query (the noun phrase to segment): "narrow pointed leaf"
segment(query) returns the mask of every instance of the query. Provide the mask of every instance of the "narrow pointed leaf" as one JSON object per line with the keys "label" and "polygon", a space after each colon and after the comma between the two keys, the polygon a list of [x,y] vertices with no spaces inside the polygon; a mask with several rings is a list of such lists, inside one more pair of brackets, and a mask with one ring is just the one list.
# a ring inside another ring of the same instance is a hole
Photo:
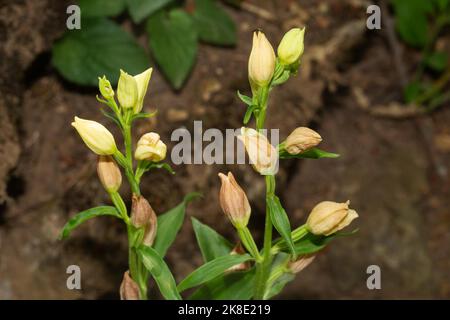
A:
{"label": "narrow pointed leaf", "polygon": [[204,261],[207,262],[213,260],[218,257],[228,255],[232,251],[233,245],[226,239],[214,230],[208,226],[202,223],[193,217],[192,218],[192,223],[196,238],[202,254]]}
{"label": "narrow pointed leaf", "polygon": [[321,150],[317,148],[311,148],[311,149],[296,155],[290,154],[285,150],[284,149],[280,151],[280,158],[283,159],[301,158],[306,159],[311,159],[332,158],[338,158],[339,154],[329,152]]}
{"label": "narrow pointed leaf", "polygon": [[204,264],[187,276],[178,286],[178,290],[181,292],[190,288],[198,286],[211,280],[221,275],[228,269],[233,266],[253,259],[251,256],[247,254],[244,255],[232,255],[222,256],[215,259]]}
{"label": "narrow pointed leaf", "polygon": [[77,214],[68,221],[63,228],[59,239],[63,239],[67,238],[74,229],[84,222],[95,217],[108,215],[116,217],[121,219],[121,215],[115,207],[111,206],[98,206],[100,207],[91,208],[87,210],[81,212]]}
{"label": "narrow pointed leaf", "polygon": [[137,250],[145,267],[150,273],[156,282],[161,293],[166,300],[181,300],[181,297],[178,292],[176,287],[176,283],[174,278],[167,265],[157,251],[150,247],[143,245],[141,245]]}
{"label": "narrow pointed leaf", "polygon": [[278,197],[276,196],[271,196],[267,198],[268,207],[270,216],[273,225],[282,237],[293,255],[296,255],[293,242],[291,235],[291,228],[290,224],[289,219],[286,212],[282,206]]}

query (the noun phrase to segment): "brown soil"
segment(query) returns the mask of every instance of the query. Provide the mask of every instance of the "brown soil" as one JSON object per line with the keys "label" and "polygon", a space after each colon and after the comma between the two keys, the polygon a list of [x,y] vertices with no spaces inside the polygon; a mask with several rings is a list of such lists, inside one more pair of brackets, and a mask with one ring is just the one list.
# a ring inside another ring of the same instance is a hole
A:
{"label": "brown soil", "polygon": [[[304,161],[286,161],[280,171],[278,191],[295,226],[301,224],[313,206],[321,200],[352,201],[352,206],[360,213],[358,235],[336,241],[286,289],[281,298],[450,298],[449,256],[450,200],[449,176],[450,152],[450,110],[447,105],[430,115],[400,120],[373,116],[370,111],[372,107],[400,100],[401,88],[392,51],[384,31],[368,31],[365,27],[365,0],[298,1],[258,1],[258,5],[270,11],[277,18],[274,22],[245,11],[229,10],[238,26],[239,42],[234,50],[201,45],[196,67],[182,92],[173,92],[159,72],[154,72],[146,105],[149,110],[158,109],[158,118],[141,122],[135,133],[136,137],[149,130],[158,131],[171,149],[170,134],[174,129],[184,126],[191,128],[194,120],[203,120],[203,128],[238,128],[245,110],[235,95],[237,89],[248,91],[246,62],[250,48],[251,30],[262,28],[275,44],[291,26],[308,25],[306,52],[299,75],[272,94],[268,127],[280,128],[282,138],[299,125],[308,125],[319,131],[324,139],[322,148],[342,154],[338,160]],[[121,224],[108,218],[98,218],[80,227],[69,240],[62,242],[57,239],[60,228],[70,216],[81,210],[109,201],[95,175],[95,156],[86,149],[69,124],[75,115],[104,122],[95,98],[96,90],[76,87],[62,80],[50,65],[50,45],[63,31],[66,3],[62,1],[0,1],[0,299],[77,298],[117,298],[121,277],[127,266],[125,230]],[[221,212],[217,200],[219,185],[217,173],[232,170],[247,192],[253,207],[251,228],[259,241],[264,212],[262,197],[264,188],[263,180],[246,166],[183,165],[174,167],[177,173],[173,178],[165,172],[156,172],[143,179],[143,192],[157,212],[161,213],[177,204],[187,192],[200,191],[205,197],[189,206],[187,221],[168,255],[168,262],[179,280],[202,263],[189,220],[193,216],[212,226],[230,239],[236,240],[231,226]],[[72,264],[80,265],[82,272],[82,291],[69,291],[66,287],[66,267]],[[368,290],[366,268],[373,263],[382,268],[382,290]],[[408,71],[413,70],[417,56],[405,47],[405,63]]]}

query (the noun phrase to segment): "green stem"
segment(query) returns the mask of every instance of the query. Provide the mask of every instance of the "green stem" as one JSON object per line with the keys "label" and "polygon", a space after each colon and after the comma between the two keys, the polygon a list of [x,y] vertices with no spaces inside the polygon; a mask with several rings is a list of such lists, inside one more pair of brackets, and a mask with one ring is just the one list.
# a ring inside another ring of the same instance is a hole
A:
{"label": "green stem", "polygon": [[247,250],[255,259],[256,262],[261,262],[262,258],[260,254],[256,244],[248,228],[246,227],[242,227],[244,228],[238,228],[237,230],[241,240],[244,246]]}
{"label": "green stem", "polygon": [[111,199],[113,203],[119,211],[122,217],[128,226],[129,222],[130,224],[129,219],[129,215],[128,217],[126,206],[122,198],[118,192],[111,192],[110,195]]}

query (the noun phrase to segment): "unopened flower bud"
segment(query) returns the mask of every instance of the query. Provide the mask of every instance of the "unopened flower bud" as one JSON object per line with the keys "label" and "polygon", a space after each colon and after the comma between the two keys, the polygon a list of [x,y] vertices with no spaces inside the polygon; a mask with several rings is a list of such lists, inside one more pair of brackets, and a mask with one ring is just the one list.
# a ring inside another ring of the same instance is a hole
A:
{"label": "unopened flower bud", "polygon": [[281,64],[287,66],[296,63],[300,58],[304,51],[304,40],[305,28],[302,29],[298,28],[293,28],[286,33],[280,43],[277,50],[279,60]]}
{"label": "unopened flower bud", "polygon": [[253,129],[249,128],[241,128],[241,135],[237,137],[244,145],[247,152],[251,161],[253,168],[262,175],[271,175],[275,174],[278,168],[278,154],[276,150],[273,146],[264,135]]}
{"label": "unopened flower bud", "polygon": [[105,99],[109,100],[113,99],[114,95],[115,94],[110,82],[106,77],[106,76],[101,77],[103,78],[98,77],[99,83],[99,88],[100,92]]}
{"label": "unopened flower bud", "polygon": [[289,262],[287,267],[290,272],[295,274],[300,272],[308,266],[313,262],[316,256],[317,255],[306,255],[298,257],[296,261],[291,261]]}
{"label": "unopened flower bud", "polygon": [[291,154],[295,155],[303,152],[318,145],[322,140],[321,136],[313,130],[306,127],[299,127],[294,130],[287,138],[285,142],[285,147],[287,151]]}
{"label": "unopened flower bud", "polygon": [[120,288],[120,299],[123,300],[139,300],[139,289],[137,283],[130,277],[129,272],[130,271],[126,271],[124,274],[122,282]]}
{"label": "unopened flower bud", "polygon": [[122,180],[121,172],[117,164],[111,156],[99,156],[97,164],[97,171],[99,179],[106,191],[110,193],[115,192],[120,188]]}
{"label": "unopened flower bud", "polygon": [[151,132],[143,135],[138,141],[137,146],[135,153],[135,158],[138,160],[146,160],[154,162],[158,162],[162,160],[166,157],[167,148],[165,144],[160,140],[160,136],[156,133]]}
{"label": "unopened flower bud", "polygon": [[250,216],[251,212],[251,208],[249,202],[245,193],[241,187],[239,186],[231,172],[229,172],[227,176],[219,172],[219,176],[221,180],[221,187],[219,195],[220,205],[223,211],[229,219],[234,226],[238,229],[245,227],[248,223]]}
{"label": "unopened flower bud", "polygon": [[255,31],[253,34],[253,41],[252,48],[249,59],[248,64],[248,71],[250,83],[252,84],[252,89],[255,85],[258,87],[263,87],[268,85],[272,78],[275,70],[276,57],[272,46],[263,33],[259,31]]}
{"label": "unopened flower bud", "polygon": [[344,203],[338,203],[330,201],[323,201],[315,206],[308,217],[306,224],[308,230],[312,233],[318,235],[323,235],[327,236],[336,232],[348,226],[358,215],[356,211],[349,209],[350,200]]}
{"label": "unopened flower bud", "polygon": [[[249,261],[248,261],[238,264],[231,267],[226,270],[227,272],[244,271],[250,269],[251,266]],[[239,242],[233,249],[230,253],[230,255],[242,255],[246,253],[246,252],[242,246],[243,245]]]}
{"label": "unopened flower bud", "polygon": [[155,213],[148,201],[142,196],[133,194],[132,199],[131,222],[136,228],[140,228],[146,226],[155,214]]}
{"label": "unopened flower bud", "polygon": [[144,100],[152,73],[152,68],[150,68],[138,75],[134,76],[135,82],[136,80],[138,94],[137,98],[137,102],[134,107],[134,115],[142,111],[143,105]]}
{"label": "unopened flower bud", "polygon": [[115,153],[117,149],[113,135],[102,125],[100,123],[75,117],[72,125],[78,132],[82,139],[89,148],[95,153],[99,155],[111,155]]}
{"label": "unopened flower bud", "polygon": [[137,83],[134,77],[121,70],[120,73],[120,77],[118,83],[117,93],[119,102],[122,107],[126,109],[135,107],[137,103],[138,99],[138,88]]}

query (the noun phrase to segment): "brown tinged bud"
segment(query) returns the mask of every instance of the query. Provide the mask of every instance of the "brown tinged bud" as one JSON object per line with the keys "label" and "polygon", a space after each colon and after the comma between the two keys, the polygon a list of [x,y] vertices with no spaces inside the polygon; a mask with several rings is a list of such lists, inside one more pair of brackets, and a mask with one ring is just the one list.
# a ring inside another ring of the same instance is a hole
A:
{"label": "brown tinged bud", "polygon": [[321,136],[315,131],[306,127],[299,127],[294,130],[287,138],[285,142],[285,147],[287,151],[291,154],[295,155],[303,152],[318,145],[322,140]]}
{"label": "brown tinged bud", "polygon": [[[225,271],[227,272],[244,271],[250,269],[251,265],[250,266],[250,262],[247,261],[236,265],[229,268]],[[239,241],[238,243],[233,249],[230,253],[230,255],[242,255],[246,253],[241,243]]]}
{"label": "brown tinged bud", "polygon": [[144,197],[133,194],[132,200],[131,221],[134,227],[139,228],[144,227],[144,234],[143,243],[148,246],[151,246],[156,236],[157,228],[157,217],[154,211],[148,201]]}
{"label": "brown tinged bud", "polygon": [[130,271],[126,271],[124,274],[122,282],[120,288],[120,299],[123,300],[139,300],[139,289],[137,283],[130,277],[129,272]]}
{"label": "brown tinged bud", "polygon": [[103,156],[99,156],[97,164],[97,171],[99,179],[105,189],[109,192],[116,192],[120,187],[122,182],[122,178],[120,170],[118,166],[114,160],[111,156],[105,156],[101,155]]}
{"label": "brown tinged bud", "polygon": [[312,233],[318,235],[323,235],[328,236],[348,226],[352,221],[358,217],[357,211],[349,209],[350,200],[344,203],[338,203],[330,201],[323,201],[314,207],[309,216],[306,223],[307,229]]}
{"label": "brown tinged bud", "polygon": [[231,172],[229,172],[227,176],[221,173],[218,173],[222,183],[219,195],[220,204],[223,211],[227,216],[230,220],[233,225],[238,229],[245,227],[248,223],[250,216],[251,212],[251,208],[249,202],[245,193],[241,187],[239,186]]}
{"label": "brown tinged bud", "polygon": [[289,262],[287,267],[290,272],[295,274],[300,272],[308,266],[313,262],[316,256],[317,255],[303,255],[305,256],[300,256],[297,260]]}

